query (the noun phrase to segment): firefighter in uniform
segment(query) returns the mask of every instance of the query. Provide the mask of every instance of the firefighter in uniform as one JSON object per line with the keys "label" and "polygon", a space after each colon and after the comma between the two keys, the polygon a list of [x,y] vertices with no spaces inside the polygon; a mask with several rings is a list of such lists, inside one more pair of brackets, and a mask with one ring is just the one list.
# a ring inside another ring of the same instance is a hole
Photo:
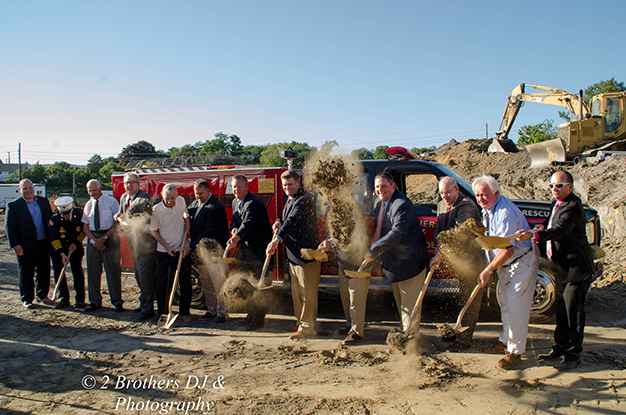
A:
{"label": "firefighter in uniform", "polygon": [[[63,196],[54,201],[59,210],[51,216],[49,223],[51,244],[53,249],[52,259],[55,283],[59,280],[64,265],[69,262],[72,272],[74,289],[76,293],[74,307],[79,308],[85,308],[85,279],[82,264],[84,254],[83,241],[86,237],[82,225],[83,210],[73,206],[73,197]],[[56,306],[57,309],[65,308],[70,305],[70,298],[67,281],[67,272],[66,276],[59,285],[60,301]]]}

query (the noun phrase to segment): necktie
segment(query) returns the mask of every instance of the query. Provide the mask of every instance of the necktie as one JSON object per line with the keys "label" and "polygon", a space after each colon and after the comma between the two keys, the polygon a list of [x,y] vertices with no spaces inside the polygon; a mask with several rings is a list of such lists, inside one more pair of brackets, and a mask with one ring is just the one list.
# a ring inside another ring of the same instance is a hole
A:
{"label": "necktie", "polygon": [[385,203],[383,202],[378,216],[376,229],[372,241],[372,243],[376,242],[380,237],[381,233],[383,217],[384,212],[385,208]]}
{"label": "necktie", "polygon": [[127,212],[130,205],[132,201],[132,197],[128,196],[125,204],[124,212]]}
{"label": "necktie", "polygon": [[290,204],[291,198],[290,196],[287,200],[287,201],[283,210],[284,215],[286,216],[288,209],[288,208]]}
{"label": "necktie", "polygon": [[445,217],[445,228],[447,229],[449,226],[449,214],[451,210],[451,206],[447,206],[447,209]]}
{"label": "necktie", "polygon": [[[559,207],[562,202],[563,201],[557,200],[557,202],[556,202],[552,213],[548,224],[548,228],[552,228],[552,224],[555,214]],[[550,259],[552,258],[552,243],[553,243],[551,240],[547,241],[546,252],[547,257]]]}
{"label": "necktie", "polygon": [[94,225],[95,231],[99,231],[100,229],[100,222],[99,203],[97,198],[95,202],[94,215]]}

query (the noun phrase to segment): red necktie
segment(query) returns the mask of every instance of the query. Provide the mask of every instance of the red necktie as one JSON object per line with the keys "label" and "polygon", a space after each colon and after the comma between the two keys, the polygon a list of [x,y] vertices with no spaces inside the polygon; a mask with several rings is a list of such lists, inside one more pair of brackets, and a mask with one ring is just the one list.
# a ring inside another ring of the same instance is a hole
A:
{"label": "red necktie", "polygon": [[[548,224],[548,228],[552,228],[552,224],[555,214],[562,202],[561,200],[557,200],[556,202],[552,213]],[[552,258],[552,246],[553,242],[551,240],[547,241],[546,252],[547,257],[550,259]]]}
{"label": "red necktie", "polygon": [[385,209],[385,203],[383,202],[381,207],[377,221],[377,224],[374,236],[373,235],[372,243],[376,242],[380,237],[382,225],[384,209]]}

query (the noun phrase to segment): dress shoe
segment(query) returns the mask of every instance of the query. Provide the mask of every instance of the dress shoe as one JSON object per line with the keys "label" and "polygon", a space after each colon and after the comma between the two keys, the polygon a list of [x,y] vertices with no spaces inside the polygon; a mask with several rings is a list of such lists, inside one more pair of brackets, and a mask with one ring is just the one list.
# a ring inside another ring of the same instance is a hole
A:
{"label": "dress shoe", "polygon": [[561,359],[562,357],[562,353],[558,352],[553,349],[548,353],[546,354],[541,354],[537,355],[537,360],[545,360],[543,361],[550,360],[554,360]]}
{"label": "dress shoe", "polygon": [[212,312],[207,310],[200,318],[204,319],[208,319],[216,317],[216,314]]}
{"label": "dress shoe", "polygon": [[252,320],[254,321],[250,321],[249,324],[246,325],[246,330],[251,331],[265,327],[265,323],[264,320]]}
{"label": "dress shoe", "polygon": [[295,340],[299,340],[304,339],[308,337],[302,330],[299,330],[289,336],[290,339]]}
{"label": "dress shoe", "polygon": [[117,305],[115,305],[115,312],[116,312],[120,313],[125,311],[124,307],[122,306],[124,305],[119,304]]}
{"label": "dress shoe", "polygon": [[503,343],[499,341],[497,341],[497,342],[490,346],[485,347],[483,350],[485,353],[492,354],[501,354],[503,353],[507,350],[507,346]]}
{"label": "dress shoe", "polygon": [[138,307],[134,309],[131,311],[141,313],[142,311],[141,307]]}
{"label": "dress shoe", "polygon": [[577,367],[581,364],[581,359],[579,358],[573,359],[569,359],[563,358],[563,360],[559,363],[555,364],[553,367],[559,371],[565,371],[573,369]]}
{"label": "dress shoe", "polygon": [[498,361],[497,365],[503,369],[508,370],[512,368],[516,365],[521,361],[521,355],[508,352],[506,352],[506,355]]}
{"label": "dress shoe", "polygon": [[224,323],[228,321],[229,319],[228,315],[224,315],[222,316],[218,316],[216,317],[214,322],[218,324]]}
{"label": "dress shoe", "polygon": [[84,309],[84,311],[88,312],[92,312],[100,309],[102,307],[94,304],[88,304]]}
{"label": "dress shoe", "polygon": [[36,307],[30,302],[23,302],[23,306],[27,308],[28,309],[33,309]]}
{"label": "dress shoe", "polygon": [[464,342],[454,341],[454,342],[450,344],[446,347],[446,351],[455,353],[460,352],[470,347],[471,347],[471,342]]}
{"label": "dress shoe", "polygon": [[85,309],[86,305],[84,302],[77,302],[74,304],[74,308],[81,309]]}
{"label": "dress shoe", "polygon": [[135,321],[138,322],[144,322],[148,320],[154,316],[154,312],[148,312],[146,313],[142,312]]}
{"label": "dress shoe", "polygon": [[184,315],[186,316],[181,316],[182,321],[185,323],[190,323],[192,322],[192,318],[191,315]]}
{"label": "dress shoe", "polygon": [[338,331],[339,334],[346,334],[346,335],[350,332],[351,328],[347,326],[341,327]]}
{"label": "dress shoe", "polygon": [[42,303],[46,305],[55,305],[55,302],[51,300],[47,297],[43,297],[45,298],[37,298],[37,301]]}
{"label": "dress shoe", "polygon": [[60,301],[59,303],[55,305],[55,309],[62,309],[66,308],[70,306],[70,303],[67,301]]}
{"label": "dress shoe", "polygon": [[299,326],[300,325],[296,324],[292,326],[291,326],[286,329],[286,331],[291,332],[295,332],[299,331]]}
{"label": "dress shoe", "polygon": [[343,340],[342,345],[350,346],[351,345],[355,345],[360,342],[362,338],[356,331],[352,330],[348,333],[348,334],[346,338]]}

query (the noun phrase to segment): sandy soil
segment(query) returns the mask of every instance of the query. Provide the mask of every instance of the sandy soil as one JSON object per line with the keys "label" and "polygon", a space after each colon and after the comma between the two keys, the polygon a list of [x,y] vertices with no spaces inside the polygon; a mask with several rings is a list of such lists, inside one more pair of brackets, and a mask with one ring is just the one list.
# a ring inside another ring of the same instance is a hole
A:
{"label": "sandy soil", "polygon": [[[461,354],[442,353],[444,345],[436,341],[437,323],[454,320],[458,308],[440,301],[426,302],[419,340],[411,344],[406,355],[385,346],[386,334],[397,325],[397,317],[387,296],[370,293],[365,342],[350,348],[341,348],[338,330],[343,324],[336,290],[320,294],[320,328],[329,335],[302,341],[289,341],[287,329],[294,321],[290,315],[270,314],[265,328],[255,332],[246,332],[236,324],[243,314],[234,314],[232,320],[222,325],[199,318],[203,311],[193,309],[194,321],[187,325],[179,321],[168,331],[157,330],[155,322],[135,323],[135,312],[115,313],[105,299],[105,307],[92,315],[72,309],[58,310],[43,305],[29,311],[20,304],[17,286],[17,267],[2,228],[0,232],[0,413],[67,414],[213,413],[226,414],[419,414],[449,413],[522,414],[540,413],[569,414],[614,414],[626,412],[626,312],[623,283],[591,289],[588,303],[589,313],[582,367],[568,373],[559,373],[548,365],[537,363],[535,356],[550,349],[553,325],[531,325],[525,360],[512,372],[494,367],[498,357],[480,352],[498,336],[499,322],[480,322],[473,347]],[[137,305],[137,288],[132,277],[124,277],[124,295],[127,309]]]}

